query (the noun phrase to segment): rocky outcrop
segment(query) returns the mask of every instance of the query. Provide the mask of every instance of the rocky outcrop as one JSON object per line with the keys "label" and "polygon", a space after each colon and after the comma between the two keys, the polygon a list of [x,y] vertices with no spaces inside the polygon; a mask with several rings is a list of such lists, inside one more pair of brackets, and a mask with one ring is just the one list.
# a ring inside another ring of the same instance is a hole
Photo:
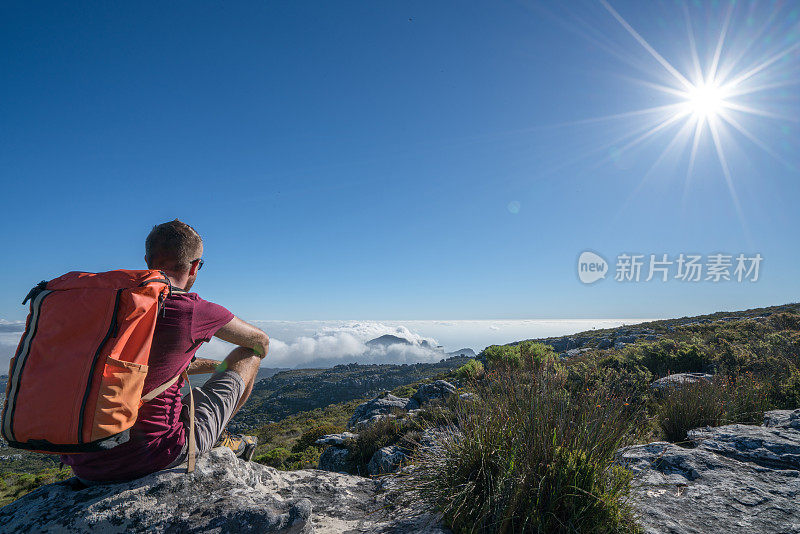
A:
{"label": "rocky outcrop", "polygon": [[[415,417],[421,412],[420,407],[432,401],[446,399],[457,392],[457,388],[452,384],[444,380],[437,380],[431,383],[421,385],[411,398],[396,397],[390,394],[385,394],[357,406],[348,422],[348,428],[361,431],[381,420],[395,417],[399,414],[405,417]],[[318,469],[340,472],[346,472],[353,467],[350,464],[350,454],[346,447],[346,440],[357,438],[358,434],[345,433],[322,436],[315,442],[320,445],[330,445],[321,454],[318,464]],[[375,452],[367,465],[368,475],[377,475],[395,472],[408,460],[406,451],[394,445],[390,445]],[[472,399],[472,394],[468,394],[467,400]]]}
{"label": "rocky outcrop", "polygon": [[651,382],[650,387],[655,390],[666,390],[670,388],[688,384],[692,384],[701,381],[707,381],[712,379],[714,375],[703,373],[675,373]]}
{"label": "rocky outcrop", "polygon": [[328,471],[342,473],[347,473],[350,465],[350,454],[348,449],[342,446],[334,445],[327,448],[322,452],[318,461],[318,469]]}
{"label": "rocky outcrop", "polygon": [[399,397],[389,394],[372,399],[358,406],[349,420],[347,426],[352,429],[356,429],[364,426],[390,415],[397,410],[401,410],[405,411],[418,408],[419,404],[415,401],[411,399]]}
{"label": "rocky outcrop", "polygon": [[687,534],[712,532],[741,533],[777,533],[800,532],[800,510],[797,503],[800,493],[800,410],[768,412],[763,426],[737,425],[699,429],[688,432],[696,448],[684,448],[665,442],[629,447],[620,451],[620,458],[635,472],[633,502],[647,533],[674,533]]}
{"label": "rocky outcrop", "polygon": [[322,436],[315,441],[315,444],[320,445],[335,445],[342,446],[349,440],[357,438],[358,435],[350,432],[344,432],[336,434],[331,434]]}
{"label": "rocky outcrop", "polygon": [[367,470],[370,475],[380,475],[388,473],[396,472],[408,459],[403,449],[395,445],[391,445],[382,448],[374,453],[367,466]]}
{"label": "rocky outcrop", "polygon": [[387,511],[386,503],[375,482],[367,478],[313,470],[287,472],[237,459],[228,448],[219,448],[198,459],[196,472],[189,475],[179,469],[160,472],[132,482],[86,488],[73,479],[60,483],[44,486],[0,510],[0,532],[72,533],[128,533],[161,532],[259,533],[270,532],[292,533],[391,532],[416,532],[441,533],[445,532],[427,516],[412,509]]}
{"label": "rocky outcrop", "polygon": [[419,406],[436,399],[445,399],[456,392],[455,386],[444,380],[437,380],[432,383],[421,385],[412,397],[412,400],[417,402]]}

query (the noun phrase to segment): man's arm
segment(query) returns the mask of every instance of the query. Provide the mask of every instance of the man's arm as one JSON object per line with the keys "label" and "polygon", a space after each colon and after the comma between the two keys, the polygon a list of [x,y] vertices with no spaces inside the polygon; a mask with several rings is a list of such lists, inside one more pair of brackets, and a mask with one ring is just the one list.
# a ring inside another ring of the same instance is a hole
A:
{"label": "man's arm", "polygon": [[223,362],[205,358],[196,358],[190,365],[187,371],[189,375],[214,373],[218,367]]}
{"label": "man's arm", "polygon": [[269,349],[269,337],[260,329],[244,321],[235,316],[231,321],[219,329],[214,335],[221,339],[242,347],[251,349],[262,358],[265,357]]}

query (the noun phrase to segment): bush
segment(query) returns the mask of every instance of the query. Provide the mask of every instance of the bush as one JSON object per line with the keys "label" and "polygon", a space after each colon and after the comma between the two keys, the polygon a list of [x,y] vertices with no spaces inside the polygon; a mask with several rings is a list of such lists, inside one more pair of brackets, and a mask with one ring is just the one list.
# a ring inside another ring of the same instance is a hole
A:
{"label": "bush", "polygon": [[350,472],[354,474],[367,475],[367,465],[376,451],[382,448],[399,442],[403,436],[419,428],[416,422],[409,418],[402,419],[396,418],[386,418],[373,423],[360,431],[357,437],[348,441],[344,444],[349,451]]}
{"label": "bush", "polygon": [[43,485],[60,481],[70,477],[72,474],[71,469],[49,468],[36,473],[4,473],[0,479],[0,507],[10,503]]}
{"label": "bush", "polygon": [[284,461],[291,455],[290,451],[282,447],[276,447],[255,458],[255,462],[281,469],[284,467]]}
{"label": "bush", "polygon": [[479,401],[458,404],[458,423],[432,447],[418,449],[415,458],[415,468],[403,479],[401,500],[421,501],[433,512],[441,515],[455,533],[472,532],[556,533],[565,532],[631,532],[637,530],[631,510],[626,502],[631,477],[628,471],[615,463],[615,451],[632,440],[636,416],[626,411],[620,399],[591,392],[572,394],[567,390],[565,374],[553,365],[546,365],[533,374],[515,372],[511,369],[495,373],[479,386]]}
{"label": "bush", "polygon": [[492,345],[484,349],[481,354],[485,359],[487,363],[496,365],[499,364],[518,366],[521,361],[518,347],[509,345]]}
{"label": "bush", "polygon": [[479,361],[471,358],[467,363],[458,368],[455,373],[457,378],[464,380],[475,380],[483,377],[484,373],[484,365]]}
{"label": "bush", "polygon": [[528,340],[515,345],[493,345],[488,347],[481,353],[487,363],[493,367],[521,367],[532,368],[547,362],[552,362],[558,359],[556,354],[551,346]]}
{"label": "bush", "polygon": [[646,368],[654,375],[661,377],[668,374],[686,372],[702,372],[706,370],[710,361],[696,344],[681,342],[676,342],[672,340],[662,340],[654,343],[638,343],[625,348],[620,355],[621,359]]}
{"label": "bush", "polygon": [[665,439],[672,442],[680,443],[685,441],[689,430],[706,426],[716,426],[735,423],[758,424],[763,420],[764,411],[769,409],[770,402],[767,392],[768,386],[749,375],[743,375],[737,379],[723,376],[716,376],[711,380],[702,380],[694,383],[671,386],[661,394],[656,410],[657,418]]}

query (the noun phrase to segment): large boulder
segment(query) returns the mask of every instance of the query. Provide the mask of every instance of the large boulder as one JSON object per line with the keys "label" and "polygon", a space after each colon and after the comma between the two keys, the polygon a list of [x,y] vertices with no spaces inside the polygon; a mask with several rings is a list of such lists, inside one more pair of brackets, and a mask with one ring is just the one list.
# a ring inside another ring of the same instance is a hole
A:
{"label": "large boulder", "polygon": [[326,471],[345,473],[347,472],[349,465],[349,452],[346,448],[333,445],[323,451],[318,461],[318,469]]}
{"label": "large boulder", "polygon": [[367,466],[367,470],[370,475],[378,475],[395,472],[401,467],[403,463],[407,461],[407,457],[403,449],[395,445],[391,445],[382,448],[374,453]]}
{"label": "large boulder", "polygon": [[375,416],[391,415],[394,410],[408,410],[420,407],[415,400],[394,396],[389,394],[376,398],[357,406],[348,422],[348,428],[357,428],[378,420]]}
{"label": "large boulder", "polygon": [[664,533],[687,534],[714,532],[741,533],[800,533],[800,465],[797,453],[800,446],[800,432],[795,424],[800,420],[800,410],[768,412],[765,419],[770,426],[736,425],[696,430],[689,433],[696,446],[690,449],[664,442],[629,447],[620,451],[620,460],[631,468],[636,476],[633,485],[633,503],[648,534]]}
{"label": "large boulder", "polygon": [[412,400],[417,402],[420,406],[435,399],[445,399],[456,392],[455,386],[444,380],[437,380],[432,383],[421,385],[417,391],[412,397]]}
{"label": "large boulder", "polygon": [[330,445],[343,446],[347,441],[358,438],[358,434],[347,432],[341,432],[343,433],[331,434],[322,436],[315,441],[315,445]]}
{"label": "large boulder", "polygon": [[412,532],[444,533],[442,529],[426,515],[413,509],[389,510],[375,481],[362,477],[310,470],[287,472],[237,459],[229,449],[220,447],[198,459],[196,471],[188,476],[182,469],[163,471],[131,482],[85,488],[74,479],[42,487],[0,510],[0,532],[73,533],[148,533],[152,532],[267,533]]}
{"label": "large boulder", "polygon": [[675,373],[651,382],[650,387],[655,390],[666,390],[672,387],[678,387],[684,385],[696,383],[702,381],[708,381],[712,379],[714,375],[703,373]]}
{"label": "large boulder", "polygon": [[783,469],[792,469],[800,471],[800,410],[778,411],[768,412],[764,420],[772,426],[760,426],[733,424],[720,427],[708,427],[688,431],[688,437],[700,447],[713,453],[746,462]]}

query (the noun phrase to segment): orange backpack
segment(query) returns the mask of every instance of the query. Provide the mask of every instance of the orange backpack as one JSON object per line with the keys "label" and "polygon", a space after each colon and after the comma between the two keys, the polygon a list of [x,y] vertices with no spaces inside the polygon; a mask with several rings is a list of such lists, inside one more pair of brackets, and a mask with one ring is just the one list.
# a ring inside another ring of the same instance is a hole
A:
{"label": "orange backpack", "polygon": [[[47,453],[79,453],[109,449],[129,440],[129,428],[135,423],[141,404],[155,397],[176,382],[186,371],[142,397],[142,393],[157,315],[173,289],[164,273],[156,270],[118,270],[102,273],[71,272],[48,282],[44,281],[34,287],[23,302],[31,301],[26,327],[10,367],[2,418],[2,435],[12,447]],[[191,440],[194,428],[192,423],[189,430]]]}

